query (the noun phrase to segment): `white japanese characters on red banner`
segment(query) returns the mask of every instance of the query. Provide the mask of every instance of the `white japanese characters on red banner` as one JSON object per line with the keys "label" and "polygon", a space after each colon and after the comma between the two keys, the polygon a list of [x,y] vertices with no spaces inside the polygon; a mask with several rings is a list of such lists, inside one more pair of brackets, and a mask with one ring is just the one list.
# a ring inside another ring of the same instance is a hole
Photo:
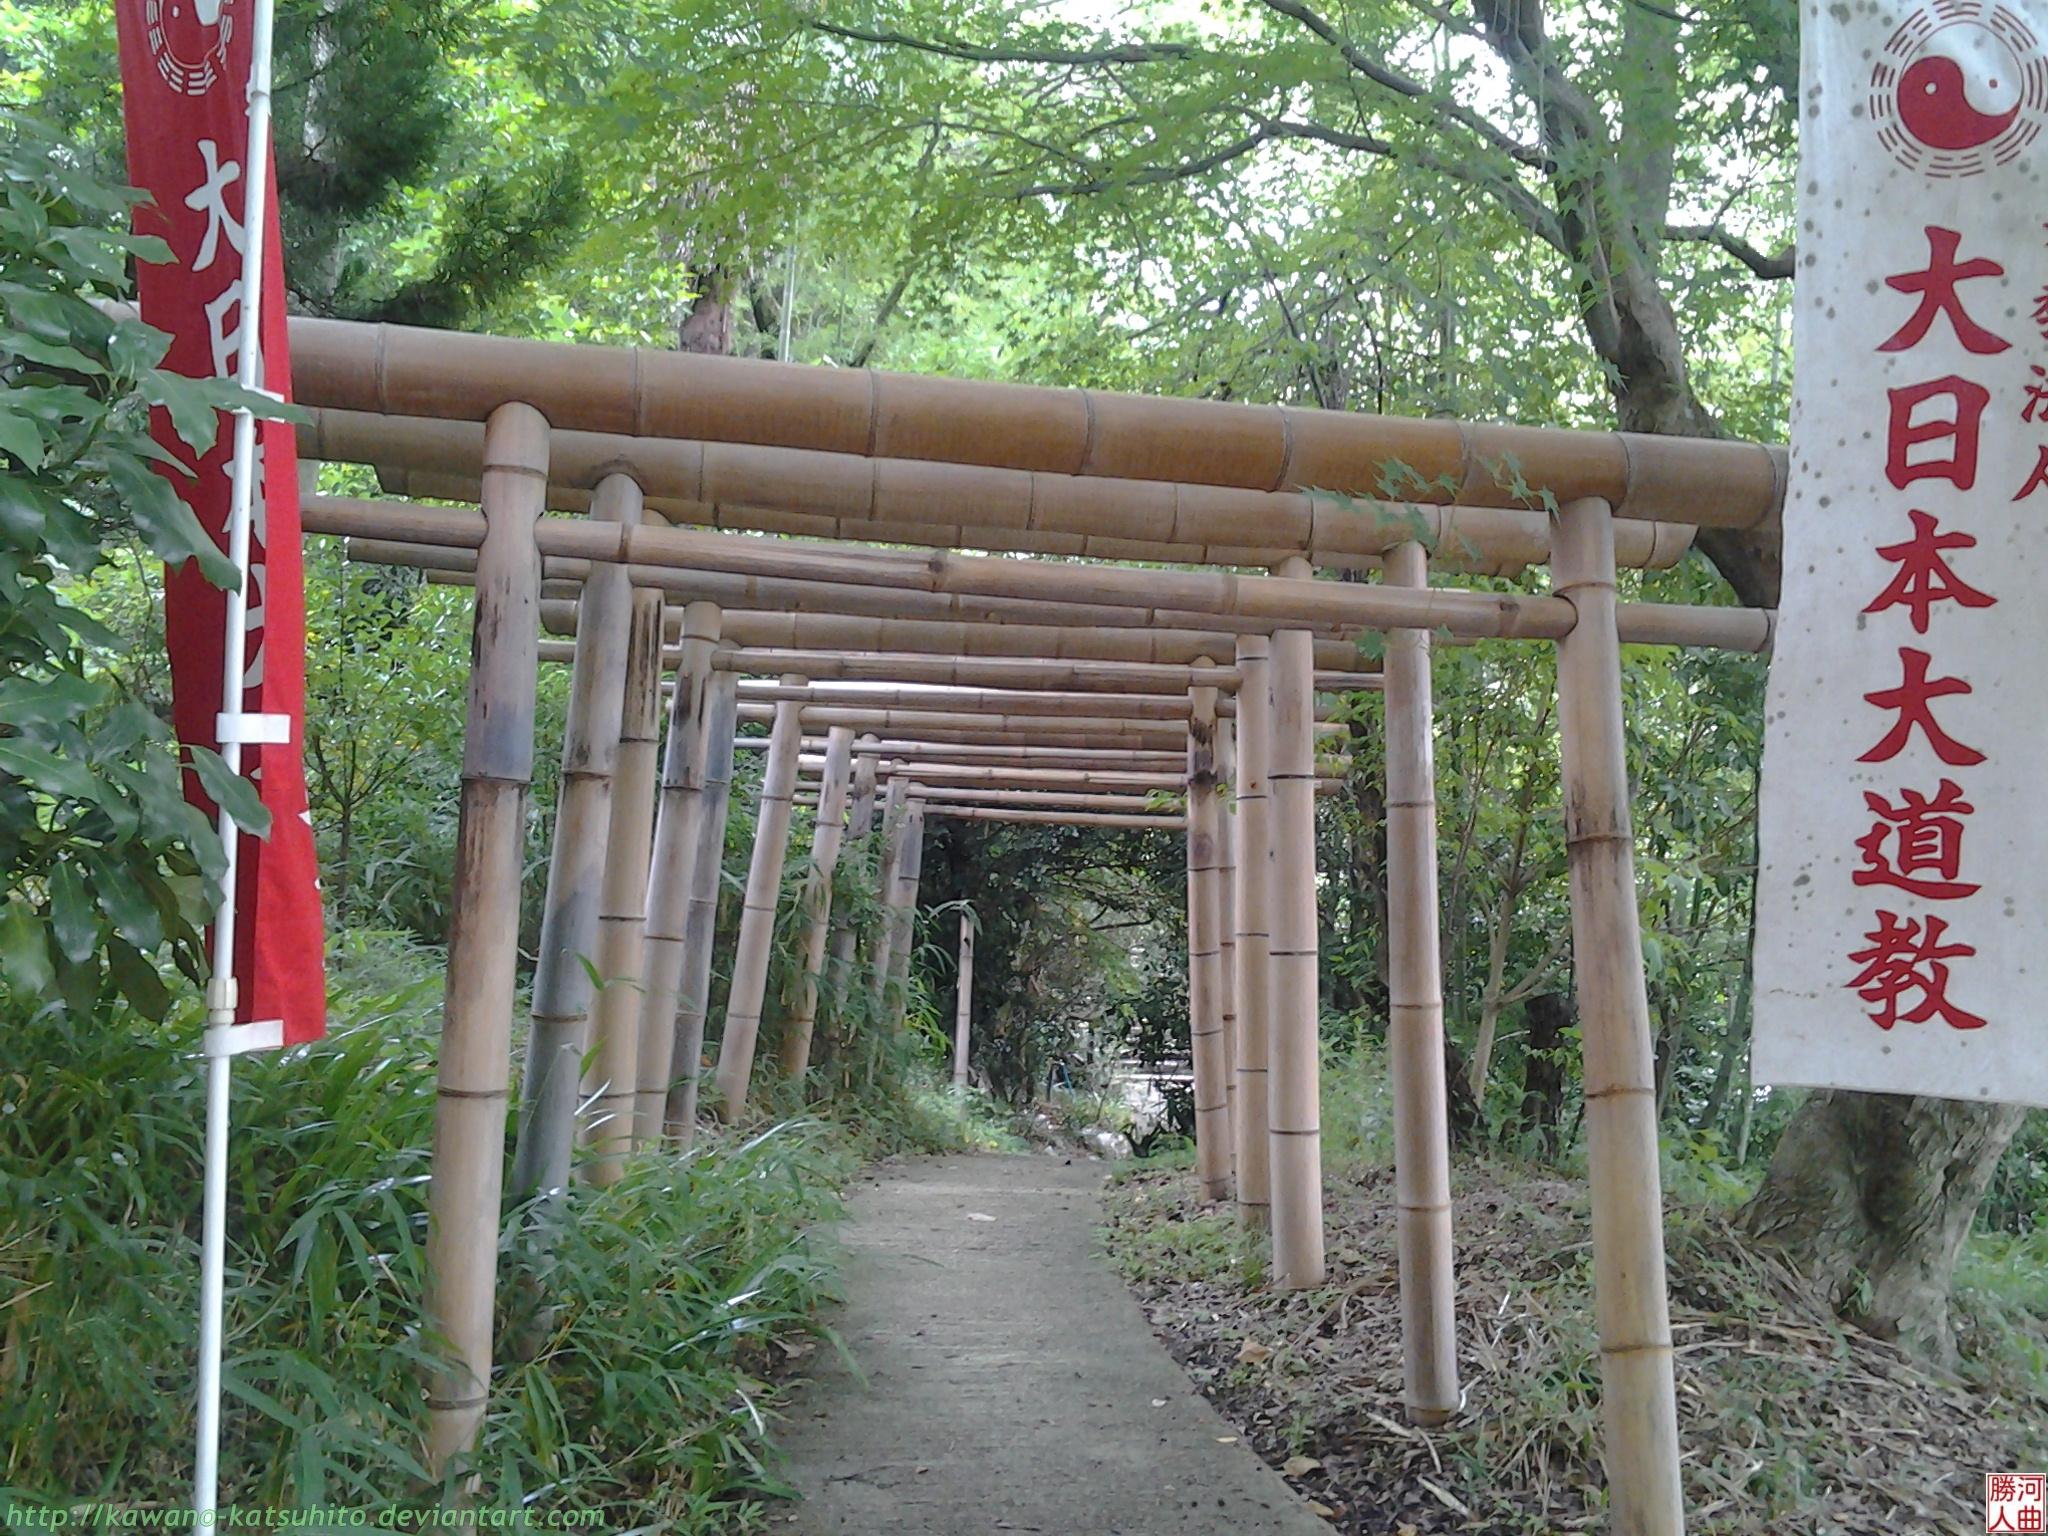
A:
{"label": "white japanese characters on red banner", "polygon": [[1780,625],[1771,674],[1761,810],[1754,1064],[1756,1080],[2048,1105],[2048,539],[2048,0],[1885,0],[1805,7],[1794,338],[1795,380]]}

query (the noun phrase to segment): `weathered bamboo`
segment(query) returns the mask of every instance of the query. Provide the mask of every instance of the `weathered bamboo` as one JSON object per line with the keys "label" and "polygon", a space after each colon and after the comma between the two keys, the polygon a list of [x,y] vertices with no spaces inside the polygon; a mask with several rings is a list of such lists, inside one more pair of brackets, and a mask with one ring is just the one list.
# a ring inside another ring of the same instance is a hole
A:
{"label": "weathered bamboo", "polygon": [[[514,1198],[563,1189],[568,1182],[591,997],[590,960],[597,950],[598,915],[622,714],[632,598],[624,566],[599,569],[586,588],[586,622],[579,627],[562,750],[561,775],[533,982],[520,1121],[512,1177]],[[637,519],[642,512],[639,486],[623,475],[610,477],[600,485],[592,515],[607,520]]]}
{"label": "weathered bamboo", "polygon": [[563,428],[651,437],[766,444],[823,452],[986,466],[1061,475],[1161,480],[1256,489],[1322,487],[1359,496],[1373,496],[1391,464],[1408,468],[1418,501],[1515,506],[1528,496],[1514,481],[1558,497],[1599,496],[1639,518],[1751,527],[1782,503],[1780,456],[1755,445],[1613,433],[1574,432],[1038,387],[795,366],[659,349],[610,349],[296,317],[289,323],[298,397],[313,406],[474,421],[525,392]]}
{"label": "weathered bamboo", "polygon": [[472,1450],[484,1414],[492,1365],[493,1324],[524,837],[524,804],[532,773],[536,708],[539,558],[532,534],[541,514],[548,461],[548,423],[530,406],[508,403],[492,411],[486,431],[483,508],[489,530],[480,550],[469,695],[428,1204],[424,1310],[427,1333],[448,1351],[428,1380],[426,1464],[435,1477]]}
{"label": "weathered bamboo", "polygon": [[971,1039],[975,927],[971,910],[963,908],[960,917],[960,931],[956,977],[956,1012],[952,1062],[951,1086],[958,1093],[967,1087]]}
{"label": "weathered bamboo", "polygon": [[665,1109],[666,1133],[678,1146],[689,1147],[695,1136],[703,1049],[731,787],[736,703],[732,674],[715,672],[708,683],[704,725],[706,748],[700,797],[702,805],[687,877],[688,901],[682,944],[683,961],[674,1010],[671,1079]]}
{"label": "weathered bamboo", "polygon": [[994,806],[1009,805],[1022,809],[1054,810],[1063,808],[1141,812],[1181,812],[1184,808],[1182,795],[1163,791],[1155,794],[1077,792],[995,788],[957,787],[919,781],[918,796],[928,802],[964,803]]}
{"label": "weathered bamboo", "polygon": [[1263,636],[1244,636],[1238,642],[1237,667],[1241,676],[1235,795],[1237,857],[1236,922],[1236,1016],[1238,1021],[1234,1137],[1239,1224],[1249,1230],[1265,1232],[1270,1226],[1268,1111],[1269,927],[1272,878],[1267,764],[1271,737],[1270,640]]}
{"label": "weathered bamboo", "polygon": [[[890,949],[890,965],[884,997],[883,1027],[892,1038],[900,1036],[906,1022],[908,1007],[908,976],[915,943],[915,924],[924,852],[924,836],[927,807],[914,786],[907,792],[903,821],[904,830],[894,892],[894,935]],[[1031,813],[975,811],[976,819],[1029,817]]]}
{"label": "weathered bamboo", "polygon": [[875,1018],[881,1018],[897,932],[895,909],[898,867],[902,859],[902,843],[906,833],[908,779],[890,776],[886,782],[881,819],[882,844],[875,874],[881,921],[870,948],[870,978],[868,986]]}
{"label": "weathered bamboo", "polygon": [[[1426,631],[1400,630],[1388,634],[1384,657],[1389,970],[1389,1059],[1393,1103],[1398,1252],[1404,1365],[1404,1406],[1409,1422],[1435,1427],[1451,1419],[1460,1405],[1455,1332],[1455,1290],[1441,966],[1433,744],[1431,637]],[[1427,556],[1418,543],[1389,551],[1383,580],[1416,588],[1427,584]]]}
{"label": "weathered bamboo", "polygon": [[[1015,808],[934,803],[925,809],[929,815],[944,819],[1045,824],[1076,827],[1088,826],[1169,831],[1184,831],[1187,824],[1185,816],[1083,811],[1042,812]],[[899,973],[907,966],[908,952],[904,950],[894,963]],[[901,1007],[897,1004],[896,1026],[901,1029]]]}
{"label": "weathered bamboo", "polygon": [[1684,1526],[1672,1351],[1666,1286],[1653,1058],[1633,860],[1609,513],[1601,502],[1580,499],[1560,511],[1555,584],[1581,617],[1558,650],[1559,728],[1573,927],[1574,972],[1581,1019],[1596,1310],[1601,1350],[1605,1455],[1614,1531],[1624,1536],[1681,1536]]}
{"label": "weathered bamboo", "polygon": [[1177,723],[1185,719],[1189,708],[1185,696],[1127,693],[1115,694],[910,685],[813,683],[800,690],[782,684],[743,679],[738,687],[742,703],[776,702],[791,696],[815,706],[991,716],[1003,719],[1048,719],[1105,717],[1134,722]]}
{"label": "weathered bamboo", "polygon": [[[860,849],[866,861],[859,866],[863,877],[873,874],[873,856],[864,843],[873,829],[878,785],[877,759],[869,749],[877,744],[874,737],[862,737],[855,742],[856,752],[846,836]],[[834,913],[828,992],[833,1005],[832,1024],[827,1045],[843,1045],[848,1001],[861,932],[845,913]]]}
{"label": "weathered bamboo", "polygon": [[582,1087],[587,1110],[580,1127],[588,1156],[580,1171],[589,1182],[603,1187],[617,1181],[632,1146],[639,1071],[638,1025],[644,1001],[643,957],[661,713],[659,652],[663,599],[658,591],[634,591],[624,685],[624,702],[601,895],[595,963],[600,985],[591,1007],[591,1044]]}
{"label": "weathered bamboo", "polygon": [[[1272,637],[1269,668],[1272,698],[1268,785],[1272,850],[1271,926],[1268,953],[1269,1177],[1274,1281],[1285,1289],[1306,1289],[1322,1284],[1325,1275],[1320,1144],[1318,939],[1310,637],[1303,631],[1281,630]],[[1289,577],[1306,580],[1305,562],[1282,568]]]}
{"label": "weathered bamboo", "polygon": [[1187,797],[1186,828],[1190,1038],[1193,1086],[1197,1181],[1203,1198],[1220,1201],[1230,1197],[1230,1126],[1228,1110],[1228,1056],[1221,997],[1219,815],[1215,745],[1215,690],[1198,686],[1190,690],[1190,715],[1187,727]]}
{"label": "weathered bamboo", "polygon": [[[756,834],[743,906],[716,1074],[721,1118],[731,1125],[745,1113],[763,1008],[781,879],[788,843],[798,750],[802,733],[802,706],[792,701],[776,705],[772,741],[763,775]],[[795,684],[803,681],[793,673],[786,681]]]}
{"label": "weathered bamboo", "polygon": [[683,655],[672,695],[649,876],[643,960],[643,990],[639,1015],[639,1055],[634,1123],[635,1147],[654,1145],[662,1135],[673,1076],[676,1021],[697,844],[705,810],[704,781],[710,744],[706,731],[713,649],[719,636],[720,612],[713,604],[691,604],[684,617]]}
{"label": "weathered bamboo", "polygon": [[[1014,598],[1047,603],[1093,603],[1185,613],[1216,627],[1231,619],[1256,628],[1330,629],[1346,633],[1405,627],[1435,629],[1460,638],[1560,639],[1576,616],[1560,596],[1436,589],[1421,592],[1382,585],[1035,560],[940,551],[917,555],[838,544],[756,539],[671,527],[618,529],[578,519],[549,518],[537,530],[543,554],[966,596]],[[1621,639],[1633,643],[1674,643],[1747,651],[1768,650],[1774,618],[1768,610],[1630,603],[1618,615]],[[320,498],[308,516],[314,531],[391,534],[416,542],[475,542],[476,515],[396,502],[351,503],[346,498]],[[845,648],[916,649],[892,644],[860,646],[834,641]]]}
{"label": "weathered bamboo", "polygon": [[781,1043],[780,1064],[786,1078],[800,1082],[808,1071],[830,920],[832,883],[844,834],[850,786],[853,733],[849,727],[834,727],[830,733],[826,764],[814,830],[810,868],[803,897],[803,911],[806,923],[797,996]]}
{"label": "weathered bamboo", "polygon": [[1224,1049],[1223,1081],[1229,1136],[1224,1143],[1229,1163],[1233,1201],[1235,1197],[1238,1026],[1236,1017],[1235,910],[1236,870],[1234,796],[1236,769],[1235,719],[1218,719],[1216,730],[1216,760],[1218,784],[1217,843],[1217,891],[1218,993]]}
{"label": "weathered bamboo", "polygon": [[[1111,662],[1093,663],[1027,658],[972,659],[905,654],[729,649],[717,651],[714,664],[749,675],[770,676],[796,670],[814,678],[930,684],[964,687],[1043,689],[1071,692],[1138,693],[1172,693],[1192,685],[1192,667]],[[1216,667],[1216,687],[1234,692],[1238,680],[1234,667]]]}

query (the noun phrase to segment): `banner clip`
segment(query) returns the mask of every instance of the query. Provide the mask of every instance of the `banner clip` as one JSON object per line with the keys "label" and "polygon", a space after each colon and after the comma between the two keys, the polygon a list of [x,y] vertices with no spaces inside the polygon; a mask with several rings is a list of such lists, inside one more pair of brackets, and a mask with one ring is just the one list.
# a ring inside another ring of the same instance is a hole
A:
{"label": "banner clip", "polygon": [[238,713],[220,713],[216,717],[215,740],[224,745],[232,743],[247,745],[284,744],[291,740],[291,716],[281,713]]}
{"label": "banner clip", "polygon": [[283,1044],[283,1019],[272,1019],[238,1024],[210,1024],[204,1029],[203,1054],[209,1058],[239,1055],[279,1049]]}

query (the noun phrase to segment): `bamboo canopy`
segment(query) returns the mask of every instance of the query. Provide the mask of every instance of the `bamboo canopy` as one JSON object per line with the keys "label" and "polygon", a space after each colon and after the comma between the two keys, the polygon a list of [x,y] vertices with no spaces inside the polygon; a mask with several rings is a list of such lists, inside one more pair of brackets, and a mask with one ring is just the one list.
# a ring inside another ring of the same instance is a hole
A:
{"label": "bamboo canopy", "polygon": [[[1267,567],[1296,553],[1335,568],[1374,569],[1387,549],[1418,536],[1443,551],[1451,569],[1501,576],[1549,559],[1549,522],[1541,507],[1428,505],[1398,500],[1390,503],[1325,492],[1277,491],[1027,472],[752,445],[557,431],[548,503],[556,510],[584,511],[596,480],[625,468],[641,482],[655,511],[676,524],[807,537],[1111,559]],[[479,437],[474,424],[316,409],[310,437],[316,457],[375,465],[387,492],[473,502]],[[1622,520],[1616,533],[1624,564],[1660,570],[1676,563],[1692,540],[1684,523]]]}
{"label": "bamboo canopy", "polygon": [[1144,814],[1086,811],[1040,811],[1014,808],[935,803],[925,807],[925,814],[946,819],[1094,827],[1183,831],[1187,825],[1185,815]]}
{"label": "bamboo canopy", "polygon": [[1529,488],[1558,498],[1599,497],[1625,516],[1707,526],[1754,527],[1783,505],[1783,456],[1769,448],[1733,442],[1379,417],[1299,408],[1174,399],[813,367],[644,348],[609,348],[499,338],[294,316],[289,325],[297,395],[305,405],[478,422],[507,401],[524,401],[560,430],[770,445],[851,455],[964,464],[1061,475],[1156,480],[1267,491],[1319,489],[1373,496],[1394,464],[1407,468],[1419,502],[1512,507],[1519,497],[1502,470],[1511,463]]}
{"label": "bamboo canopy", "polygon": [[[676,528],[622,527],[552,517],[537,524],[536,539],[543,555],[863,584],[915,591],[1158,607],[1258,621],[1272,629],[1300,630],[1320,622],[1366,631],[1400,628],[1440,629],[1463,638],[1560,639],[1576,621],[1576,610],[1562,596],[1407,588],[1317,581],[1303,562],[1292,576],[1244,577],[1229,573],[1127,568],[941,552],[919,555],[850,546],[756,539]],[[1770,647],[1774,615],[1764,610],[1637,603],[1622,605],[1617,619],[1625,642],[1693,645],[1757,653]],[[465,542],[477,536],[477,514],[391,502],[365,503],[409,540],[436,533],[442,542]]]}

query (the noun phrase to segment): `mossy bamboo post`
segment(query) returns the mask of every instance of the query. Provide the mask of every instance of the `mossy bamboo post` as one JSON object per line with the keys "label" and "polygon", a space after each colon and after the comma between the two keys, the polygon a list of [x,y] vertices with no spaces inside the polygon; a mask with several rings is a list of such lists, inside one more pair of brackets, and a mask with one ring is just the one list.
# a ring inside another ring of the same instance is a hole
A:
{"label": "mossy bamboo post", "polygon": [[1219,815],[1215,754],[1216,690],[1198,685],[1189,691],[1190,715],[1187,730],[1186,827],[1190,1035],[1196,1145],[1196,1174],[1203,1198],[1214,1201],[1230,1197],[1231,1129],[1228,1111],[1228,1056],[1221,1001]]}
{"label": "mossy bamboo post", "polygon": [[[873,877],[874,858],[865,841],[873,829],[878,785],[878,759],[871,749],[879,744],[874,736],[862,736],[857,742],[846,837],[860,849],[863,860],[860,871],[863,878]],[[828,1052],[844,1044],[847,1008],[861,933],[849,915],[835,912],[828,974],[828,994],[832,1004],[831,1025],[826,1037]]]}
{"label": "mossy bamboo post", "polygon": [[914,786],[907,792],[894,890],[889,970],[885,990],[884,1028],[892,1039],[900,1035],[907,1021],[909,971],[915,944],[915,922],[923,859],[926,805]]}
{"label": "mossy bamboo post", "polygon": [[707,731],[713,652],[719,638],[721,611],[714,603],[692,603],[685,611],[679,662],[671,701],[649,877],[639,1021],[639,1058],[634,1119],[634,1147],[647,1147],[661,1139],[673,1079],[675,1036],[696,847],[705,814],[704,780],[710,744]]}
{"label": "mossy bamboo post", "polygon": [[809,1070],[831,912],[832,884],[844,835],[852,757],[853,731],[847,727],[834,727],[829,731],[827,753],[812,843],[811,863],[803,897],[805,924],[798,994],[781,1043],[780,1064],[785,1077],[799,1083]]}
{"label": "mossy bamboo post", "polygon": [[709,684],[704,725],[706,748],[701,791],[702,808],[687,878],[689,894],[682,949],[683,961],[674,1010],[671,1079],[665,1110],[665,1133],[676,1145],[687,1148],[694,1142],[705,1030],[730,799],[736,701],[732,674],[714,673]]}
{"label": "mossy bamboo post", "polygon": [[1558,644],[1559,717],[1576,985],[1581,1018],[1596,1313],[1600,1342],[1606,1467],[1616,1536],[1681,1536],[1684,1526],[1673,1364],[1666,1283],[1652,1040],[1642,956],[1625,751],[1611,517],[1605,502],[1580,499],[1561,508],[1554,537],[1553,589],[1572,603],[1579,619]]}
{"label": "mossy bamboo post", "polygon": [[871,944],[871,971],[869,985],[875,1018],[882,1017],[891,963],[891,950],[896,936],[895,909],[898,867],[905,830],[907,780],[892,777],[886,785],[881,818],[882,845],[876,876],[880,924]]}
{"label": "mossy bamboo post", "polygon": [[[1224,1053],[1224,1081],[1227,1122],[1231,1130],[1224,1147],[1229,1161],[1233,1201],[1236,1187],[1237,1057],[1239,1048],[1235,996],[1236,821],[1233,801],[1236,770],[1236,730],[1234,718],[1218,718],[1216,729],[1216,755],[1218,786],[1217,833],[1218,979]],[[1235,701],[1219,696],[1219,708]]]}
{"label": "mossy bamboo post", "polygon": [[1244,1229],[1262,1232],[1270,1229],[1268,1074],[1268,1022],[1270,1011],[1268,963],[1271,859],[1267,764],[1270,749],[1271,711],[1268,638],[1260,634],[1239,637],[1236,662],[1240,677],[1235,796],[1237,857],[1235,905],[1237,1056],[1234,1130],[1238,1219]]}
{"label": "mossy bamboo post", "polygon": [[642,968],[660,728],[660,644],[663,598],[659,591],[633,591],[621,730],[599,915],[595,963],[600,985],[591,1007],[591,1049],[587,1055],[583,1089],[587,1112],[580,1129],[588,1155],[581,1176],[601,1187],[617,1181],[632,1145],[639,1072],[638,1024],[644,999]]}
{"label": "mossy bamboo post", "polygon": [[[720,1117],[729,1125],[743,1118],[750,1087],[764,1003],[779,894],[789,837],[793,794],[802,733],[803,705],[792,700],[777,704],[758,809],[756,833],[734,955],[732,976],[716,1074]],[[804,681],[792,673],[783,681],[795,687]]]}
{"label": "mossy bamboo post", "polygon": [[[1268,767],[1272,856],[1271,925],[1268,955],[1269,1175],[1274,1281],[1284,1289],[1309,1289],[1324,1283],[1325,1271],[1320,1143],[1318,941],[1314,794],[1315,787],[1312,642],[1307,631],[1282,629],[1271,637],[1269,673],[1272,697]],[[1279,574],[1305,580],[1313,574],[1305,561],[1286,561]]]}
{"label": "mossy bamboo post", "polygon": [[[1449,1421],[1460,1405],[1456,1349],[1455,1286],[1444,1043],[1433,746],[1431,635],[1424,629],[1389,631],[1384,652],[1387,851],[1389,890],[1389,1052],[1393,1110],[1405,1411],[1410,1422],[1432,1427]],[[1389,550],[1382,579],[1394,586],[1427,587],[1427,557],[1419,542]]]}
{"label": "mossy bamboo post", "polygon": [[[563,740],[560,783],[533,982],[519,1131],[512,1176],[514,1197],[561,1190],[568,1183],[592,990],[589,963],[597,948],[598,918],[622,714],[633,595],[624,566],[596,568],[584,590]],[[630,477],[615,474],[602,481],[593,500],[592,517],[612,521],[636,520],[644,513],[640,488]]]}
{"label": "mossy bamboo post", "polygon": [[472,1449],[483,1418],[490,1381],[512,1019],[516,978],[525,806],[534,757],[540,562],[534,534],[545,501],[549,425],[533,407],[511,402],[492,411],[486,430],[483,500],[486,532],[479,551],[470,681],[428,1204],[424,1309],[426,1332],[446,1346],[447,1358],[429,1375],[426,1465],[437,1478]]}
{"label": "mossy bamboo post", "polygon": [[963,1092],[967,1086],[970,1054],[975,936],[975,925],[971,909],[963,908],[961,912],[956,981],[956,1013],[952,1060],[951,1086],[955,1092]]}

